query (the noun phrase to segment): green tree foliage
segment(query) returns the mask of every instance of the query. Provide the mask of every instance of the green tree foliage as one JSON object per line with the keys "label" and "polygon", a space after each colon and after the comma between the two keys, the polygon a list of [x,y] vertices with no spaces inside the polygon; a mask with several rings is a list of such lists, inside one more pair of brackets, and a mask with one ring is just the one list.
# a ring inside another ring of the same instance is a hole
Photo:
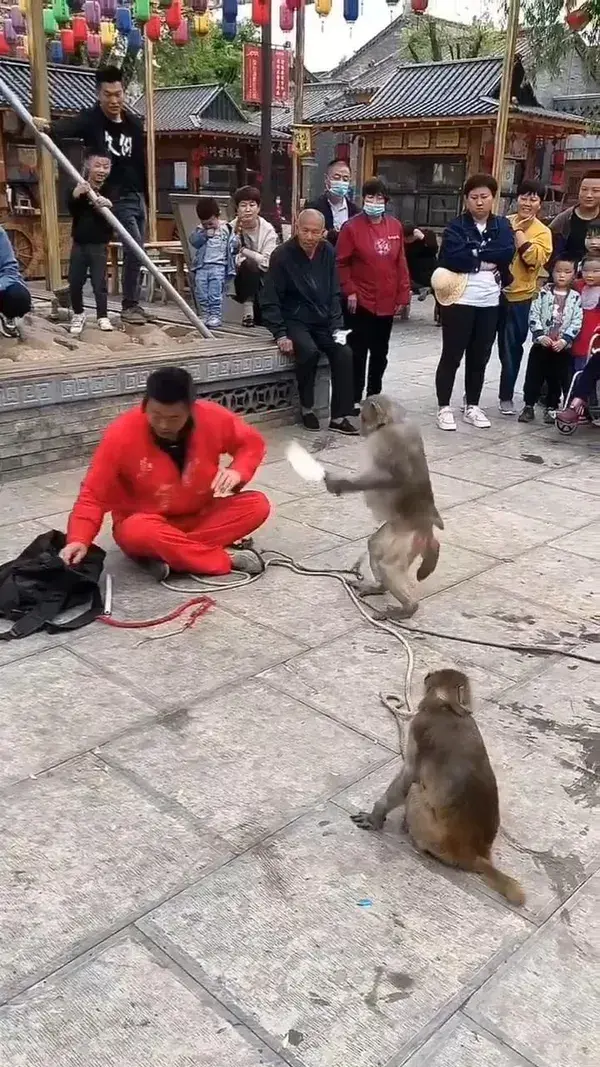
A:
{"label": "green tree foliage", "polygon": [[406,48],[412,60],[417,63],[421,62],[465,59],[499,53],[502,49],[505,35],[486,19],[474,19],[471,25],[460,26],[449,22],[439,21],[431,17],[419,19],[419,26],[409,34],[406,43]]}
{"label": "green tree foliage", "polygon": [[552,73],[558,73],[564,67],[566,58],[573,49],[579,55],[592,78],[600,79],[600,0],[588,0],[584,4],[574,0],[566,6],[573,11],[584,7],[591,15],[590,22],[580,31],[572,31],[565,20],[566,13],[564,0],[521,0],[521,15],[523,23],[527,30],[532,53],[536,58],[536,66],[546,68]]}
{"label": "green tree foliage", "polygon": [[178,48],[167,33],[155,47],[156,67],[156,84],[163,86],[208,83],[216,82],[229,86],[236,97],[241,95],[242,60],[243,44],[260,41],[259,32],[252,22],[248,20],[239,23],[236,38],[230,42],[223,38],[220,25],[213,23],[208,34],[202,38],[193,36],[187,45]]}

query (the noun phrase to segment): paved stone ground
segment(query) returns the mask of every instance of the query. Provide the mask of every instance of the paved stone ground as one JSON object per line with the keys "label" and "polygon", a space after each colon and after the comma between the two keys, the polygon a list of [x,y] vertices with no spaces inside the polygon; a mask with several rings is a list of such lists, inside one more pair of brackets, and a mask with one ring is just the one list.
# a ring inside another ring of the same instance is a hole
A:
{"label": "paved stone ground", "polygon": [[[598,666],[557,656],[542,658],[414,634],[417,685],[427,668],[454,664],[470,671],[477,693],[477,715],[499,780],[504,831],[496,851],[499,865],[521,879],[529,897],[524,911],[514,911],[475,878],[420,857],[393,823],[378,837],[355,830],[347,814],[374,799],[399,765],[395,729],[377,693],[402,688],[405,662],[398,643],[364,624],[336,582],[271,570],[257,585],[219,595],[217,608],[193,630],[159,641],[97,625],[68,639],[37,638],[0,645],[2,780],[0,875],[0,1062],[3,1067],[395,1067],[591,1067],[599,1048],[600,832],[597,815]],[[569,646],[599,657],[600,432],[580,431],[569,440],[542,426],[524,427],[494,414],[495,361],[486,395],[493,429],[442,435],[433,425],[432,378],[440,339],[421,306],[414,320],[396,329],[388,385],[421,420],[438,501],[446,522],[440,569],[427,581],[415,625],[472,638]],[[372,525],[360,500],[331,500],[295,479],[282,458],[291,430],[270,434],[270,452],[259,477],[278,507],[259,541],[313,565],[339,566],[354,562]],[[62,524],[79,479],[73,474],[0,487],[0,558],[10,558],[41,529]],[[184,597],[153,585],[112,549],[116,616],[156,616]],[[338,470],[354,468],[360,444],[323,433],[309,445]]]}

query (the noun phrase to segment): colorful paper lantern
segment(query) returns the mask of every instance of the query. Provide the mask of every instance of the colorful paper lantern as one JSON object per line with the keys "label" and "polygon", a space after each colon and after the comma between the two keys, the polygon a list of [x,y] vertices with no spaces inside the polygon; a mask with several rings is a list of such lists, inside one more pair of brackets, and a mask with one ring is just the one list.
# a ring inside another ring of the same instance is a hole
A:
{"label": "colorful paper lantern", "polygon": [[11,51],[10,46],[6,40],[4,33],[1,29],[0,31],[0,56],[10,55]]}
{"label": "colorful paper lantern", "polygon": [[566,17],[566,22],[569,28],[574,32],[578,32],[587,26],[591,19],[591,14],[586,4],[580,8],[569,12]]}
{"label": "colorful paper lantern", "polygon": [[106,18],[114,18],[116,12],[117,4],[117,0],[100,0],[101,15]]}
{"label": "colorful paper lantern", "polygon": [[88,29],[86,20],[84,16],[80,14],[73,16],[72,23],[72,28],[74,36],[74,41],[77,46],[86,42],[88,34]]}
{"label": "colorful paper lantern", "polygon": [[237,21],[238,13],[238,0],[222,0],[222,17],[224,22],[231,23]]}
{"label": "colorful paper lantern", "polygon": [[412,11],[416,14],[423,14],[427,10],[428,4],[428,0],[411,0],[411,7]]}
{"label": "colorful paper lantern", "polygon": [[191,5],[192,10],[196,13],[203,14],[207,12],[208,8],[208,0],[192,0]]}
{"label": "colorful paper lantern", "polygon": [[346,22],[353,24],[359,19],[359,0],[344,0],[343,5],[343,15]]}
{"label": "colorful paper lantern", "polygon": [[121,34],[128,35],[132,28],[132,20],[130,8],[120,5],[116,7],[115,18],[115,23],[117,31]]}
{"label": "colorful paper lantern", "polygon": [[257,26],[261,27],[269,24],[271,16],[271,0],[252,0],[252,15],[251,13],[252,22]]}
{"label": "colorful paper lantern", "polygon": [[171,31],[175,31],[179,26],[182,20],[182,6],[179,0],[173,0],[167,11],[165,17],[165,22]]}
{"label": "colorful paper lantern", "polygon": [[75,43],[73,30],[69,28],[61,29],[60,36],[61,44],[65,55],[72,55],[75,51]]}
{"label": "colorful paper lantern", "polygon": [[89,30],[96,31],[99,29],[101,16],[99,0],[85,0],[83,11]]}
{"label": "colorful paper lantern", "polygon": [[43,25],[45,34],[49,36],[54,36],[58,31],[58,24],[54,12],[52,8],[44,8],[43,13]]}
{"label": "colorful paper lantern", "polygon": [[159,14],[152,14],[145,25],[145,34],[150,41],[157,42],[160,40],[161,34],[161,20]]}
{"label": "colorful paper lantern", "polygon": [[318,15],[322,17],[326,17],[330,14],[332,6],[332,0],[315,0],[315,9]]}
{"label": "colorful paper lantern", "polygon": [[53,40],[50,44],[49,56],[50,62],[58,64],[62,63],[64,60],[64,55],[62,46],[59,40]]}
{"label": "colorful paper lantern", "polygon": [[134,14],[137,21],[143,24],[147,22],[151,16],[151,4],[150,0],[135,0],[134,9]]}
{"label": "colorful paper lantern", "polygon": [[143,39],[141,31],[138,27],[133,27],[128,36],[127,51],[132,55],[137,55],[141,50],[143,46]]}
{"label": "colorful paper lantern", "polygon": [[102,53],[102,44],[100,34],[96,33],[89,33],[87,41],[87,51],[89,59],[99,59]]}
{"label": "colorful paper lantern", "polygon": [[279,11],[279,22],[280,30],[284,33],[292,32],[294,28],[295,16],[294,11],[289,7],[288,3],[281,3]]}
{"label": "colorful paper lantern", "polygon": [[100,24],[100,37],[103,48],[111,48],[114,44],[116,40],[116,29],[114,23],[108,20],[102,20]]}
{"label": "colorful paper lantern", "polygon": [[3,20],[3,28],[4,36],[8,44],[12,47],[16,45],[18,35],[15,30],[12,21],[10,17],[8,17]]}
{"label": "colorful paper lantern", "polygon": [[71,12],[67,0],[53,0],[52,9],[56,20],[59,25],[68,24],[71,18]]}
{"label": "colorful paper lantern", "polygon": [[24,13],[19,6],[14,5],[11,9],[10,16],[13,28],[17,34],[22,34],[26,33],[26,22]]}
{"label": "colorful paper lantern", "polygon": [[232,22],[222,22],[222,35],[225,40],[230,41],[234,41],[237,34],[237,20]]}
{"label": "colorful paper lantern", "polygon": [[23,59],[27,59],[29,56],[29,52],[28,41],[27,37],[20,37],[17,45],[15,49],[15,54],[17,58]]}
{"label": "colorful paper lantern", "polygon": [[189,22],[187,17],[183,17],[181,23],[173,33],[172,36],[173,42],[179,47],[186,45],[189,41],[190,37]]}
{"label": "colorful paper lantern", "polygon": [[210,32],[211,22],[208,12],[194,16],[194,31],[196,35],[201,37],[205,36]]}
{"label": "colorful paper lantern", "polygon": [[302,5],[303,0],[285,0],[286,5],[290,11],[295,11],[300,9]]}

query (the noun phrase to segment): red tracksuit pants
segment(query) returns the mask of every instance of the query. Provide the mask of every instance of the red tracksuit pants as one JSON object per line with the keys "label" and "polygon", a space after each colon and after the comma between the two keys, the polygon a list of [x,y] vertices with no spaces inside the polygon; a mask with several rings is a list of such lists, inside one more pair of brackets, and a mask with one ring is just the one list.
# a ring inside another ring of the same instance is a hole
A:
{"label": "red tracksuit pants", "polygon": [[174,571],[210,575],[228,574],[232,568],[230,558],[224,548],[249,535],[265,522],[270,512],[270,502],[262,492],[246,491],[228,497],[215,499],[201,515],[169,520],[161,515],[136,513],[116,524],[113,531],[114,539],[123,552],[130,557],[159,559],[167,563]]}

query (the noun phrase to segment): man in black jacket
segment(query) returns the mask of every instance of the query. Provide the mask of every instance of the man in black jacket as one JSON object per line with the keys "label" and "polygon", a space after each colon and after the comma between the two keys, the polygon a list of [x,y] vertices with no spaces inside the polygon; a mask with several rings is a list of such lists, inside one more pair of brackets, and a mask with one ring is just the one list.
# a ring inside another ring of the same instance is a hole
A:
{"label": "man in black jacket", "polygon": [[351,352],[344,342],[339,283],[333,249],[325,240],[323,214],[311,209],[306,209],[298,215],[296,236],[273,251],[260,298],[263,324],[271,331],[281,352],[295,357],[295,367],[304,427],[311,430],[319,430],[319,422],[314,410],[314,386],[319,357],[323,354],[328,359],[331,370],[331,414],[330,429],[348,435],[356,435],[357,431],[347,417],[353,413],[353,377]]}
{"label": "man in black jacket", "polygon": [[[143,246],[146,217],[146,202],[147,188],[144,132],[141,120],[125,109],[121,70],[115,67],[107,67],[97,70],[96,77],[98,103],[75,116],[52,123],[48,132],[57,143],[70,139],[81,140],[89,153],[109,156],[112,165],[110,175],[103,188],[103,193],[112,202],[114,214],[139,245]],[[146,321],[145,313],[139,304],[140,290],[140,263],[126,245],[123,250],[123,281],[122,319],[127,323],[141,325]],[[42,126],[44,120],[36,120]]]}
{"label": "man in black jacket", "polygon": [[347,196],[350,187],[351,171],[349,165],[345,160],[335,159],[327,167],[325,182],[325,193],[310,203],[306,204],[306,208],[318,211],[324,216],[327,240],[334,246],[337,242],[339,231],[344,223],[358,213],[359,209]]}

